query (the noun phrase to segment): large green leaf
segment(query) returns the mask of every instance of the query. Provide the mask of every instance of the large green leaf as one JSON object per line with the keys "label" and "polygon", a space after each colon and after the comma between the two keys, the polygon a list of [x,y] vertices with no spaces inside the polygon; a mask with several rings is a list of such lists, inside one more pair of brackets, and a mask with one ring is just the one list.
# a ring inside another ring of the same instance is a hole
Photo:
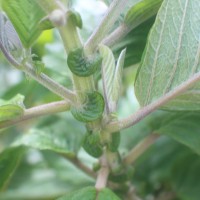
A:
{"label": "large green leaf", "polygon": [[[199,71],[199,53],[200,43],[199,36],[200,28],[199,24],[200,20],[200,13],[199,15],[200,4],[199,0],[192,0],[194,1],[184,0],[177,1],[171,0],[165,0],[162,5],[157,17],[156,21],[150,34],[145,53],[140,67],[135,85],[136,95],[141,105],[144,106],[149,104],[186,81],[192,76]],[[179,97],[172,101],[164,107],[165,109],[182,110],[199,110],[199,84],[196,85]]]}
{"label": "large green leaf", "polygon": [[16,118],[22,115],[23,115],[24,110],[23,107],[24,107],[23,104],[24,96],[18,94],[18,95],[15,96],[15,97],[8,101],[2,100],[0,98],[0,121],[2,121],[11,120]]}
{"label": "large green leaf", "polygon": [[200,113],[188,112],[186,113],[178,113],[174,114],[170,113],[159,116],[158,116],[153,120],[158,120],[158,118],[162,118],[160,121],[160,127],[156,130],[155,131],[159,133],[167,135],[179,142],[187,146],[195,152],[199,154],[200,156],[200,131],[199,133],[200,127],[200,123],[199,125],[200,117]]}
{"label": "large green leaf", "polygon": [[58,199],[59,200],[91,200],[120,200],[112,191],[106,188],[101,190],[102,191],[97,192],[95,188],[93,187],[82,188],[81,190],[70,193],[65,196]]}
{"label": "large green leaf", "polygon": [[24,151],[24,147],[12,147],[14,148],[9,148],[0,153],[0,187],[0,191],[5,190],[8,185],[17,167],[21,157]]}
{"label": "large green leaf", "polygon": [[28,133],[24,135],[16,141],[13,145],[16,146],[21,146],[21,145],[37,149],[42,150],[48,150],[53,151],[57,153],[64,154],[68,156],[73,157],[77,151],[76,146],[73,146],[73,141],[68,141],[68,138],[64,138],[60,135],[53,133],[51,133],[35,129],[33,129],[28,132]]}
{"label": "large green leaf", "polygon": [[6,13],[11,21],[17,32],[21,41],[25,47],[30,47],[39,36],[43,30],[39,28],[39,22],[44,18],[46,14],[39,5],[37,1],[35,0],[2,0],[2,5],[3,9]]}

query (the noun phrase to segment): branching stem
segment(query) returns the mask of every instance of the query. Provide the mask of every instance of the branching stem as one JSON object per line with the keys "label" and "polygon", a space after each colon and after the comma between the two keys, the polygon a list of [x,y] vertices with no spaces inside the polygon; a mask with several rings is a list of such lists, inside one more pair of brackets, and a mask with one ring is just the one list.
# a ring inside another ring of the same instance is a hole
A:
{"label": "branching stem", "polygon": [[189,88],[195,83],[200,80],[200,72],[198,72],[186,81],[181,84],[172,90],[150,104],[140,109],[135,113],[126,118],[123,119],[118,121],[113,122],[109,124],[105,127],[105,130],[111,132],[116,132],[134,125],[135,124],[147,116],[154,111],[179,95],[185,91]]}
{"label": "branching stem", "polygon": [[150,134],[134,147],[123,160],[123,163],[127,165],[133,164],[135,160],[143,154],[151,145],[155,143],[155,142],[159,137],[159,135],[155,134]]}
{"label": "branching stem", "polygon": [[99,25],[94,31],[93,33],[88,40],[85,45],[85,52],[89,53],[87,54],[92,54],[98,45],[106,35],[111,29],[126,5],[128,1],[129,0],[114,0],[111,4],[106,13],[104,17]]}
{"label": "branching stem", "polygon": [[42,116],[66,111],[70,109],[70,103],[67,101],[57,101],[59,102],[55,102],[42,105],[30,108],[25,110],[23,115],[18,118],[13,120],[0,122],[0,129],[9,127],[24,121],[38,117]]}

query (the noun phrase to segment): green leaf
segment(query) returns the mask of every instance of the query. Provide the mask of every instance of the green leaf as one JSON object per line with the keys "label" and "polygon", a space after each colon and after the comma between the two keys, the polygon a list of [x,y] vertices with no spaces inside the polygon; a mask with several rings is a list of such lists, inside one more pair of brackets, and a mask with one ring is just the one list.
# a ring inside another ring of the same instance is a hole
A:
{"label": "green leaf", "polygon": [[39,27],[39,22],[44,18],[46,14],[39,5],[37,1],[33,0],[2,0],[2,5],[3,9],[6,13],[11,21],[17,32],[21,41],[26,48],[30,47],[32,45],[42,32],[42,31]]}
{"label": "green leaf", "polygon": [[84,56],[84,53],[83,49],[77,49],[72,51],[68,54],[67,63],[71,71],[76,75],[82,77],[86,77],[91,75],[99,68],[101,64],[101,60],[103,60],[98,55],[94,58],[93,59],[89,59]]}
{"label": "green leaf", "polygon": [[127,26],[131,26],[131,28],[133,28],[137,26],[148,19],[155,15],[160,7],[163,1],[164,0],[143,0],[141,1],[135,5],[132,6],[128,11],[125,17],[124,22]]}
{"label": "green leaf", "polygon": [[23,155],[24,149],[23,147],[12,147],[14,148],[9,148],[0,153],[0,187],[0,191],[5,190],[8,185],[18,165],[22,155]]}
{"label": "green leaf", "polygon": [[139,25],[139,26],[135,28],[126,36],[120,41],[113,46],[112,49],[114,53],[115,56],[118,56],[123,49],[126,48],[125,65],[123,66],[127,67],[131,66],[141,61],[141,58],[144,51],[149,31],[153,24],[155,19],[153,16],[152,18]]}
{"label": "green leaf", "polygon": [[[200,30],[199,21],[200,16],[198,11],[200,8],[200,4],[198,0],[189,1],[187,0],[181,1],[165,0],[159,12],[155,23],[150,34],[146,49],[138,74],[135,86],[136,95],[142,107],[143,106],[148,105],[165,94],[173,90],[178,86],[186,81],[199,71],[199,51],[200,45],[199,34]],[[199,110],[199,88],[200,84],[198,82],[197,84],[177,98],[173,100],[162,108],[173,110]]]}
{"label": "green leaf", "polygon": [[55,152],[58,153],[64,154],[68,156],[73,157],[75,154],[75,147],[70,145],[68,141],[67,140],[60,137],[54,133],[53,134],[47,133],[43,131],[35,129],[32,129],[26,134],[21,137],[16,141],[15,141],[13,145],[16,146],[21,146],[21,145],[37,149],[42,150],[50,150]]}
{"label": "green leaf", "polygon": [[78,191],[75,191],[70,193],[65,196],[58,199],[57,200],[89,200],[120,200],[111,190],[106,188],[101,190],[102,191],[97,192],[95,188],[93,187],[86,187],[88,188],[84,188]]}
{"label": "green leaf", "polygon": [[72,192],[66,195],[65,196],[58,199],[56,200],[81,200],[79,199],[84,200],[95,200],[96,198],[96,189],[93,187],[86,187],[88,188],[84,188],[80,190]]}
{"label": "green leaf", "polygon": [[104,110],[104,101],[103,96],[99,93],[95,91],[96,92],[88,93],[87,92],[86,101],[81,108],[72,108],[71,113],[72,111],[73,116],[78,120],[82,122],[89,122],[94,121],[100,118],[101,117]]}
{"label": "green leaf", "polygon": [[24,109],[23,103],[24,97],[24,96],[17,94],[19,95],[17,95],[13,98],[11,100],[7,101],[0,99],[0,121],[12,120],[23,115]]}
{"label": "green leaf", "polygon": [[102,190],[98,193],[98,195],[97,200],[120,200],[120,198],[115,195],[110,189],[106,188]]}
{"label": "green leaf", "polygon": [[200,113],[189,112],[185,113],[179,113],[173,114],[175,113],[169,113],[156,118],[154,118],[154,120],[158,120],[158,118],[162,118],[160,126],[156,131],[157,132],[169,136],[179,142],[185,145],[200,155],[200,135],[199,133],[200,127],[199,123],[200,119]]}
{"label": "green leaf", "polygon": [[92,156],[98,158],[103,154],[103,149],[101,144],[101,140],[100,133],[87,133],[84,138],[83,141],[83,147],[86,152]]}
{"label": "green leaf", "polygon": [[103,84],[104,94],[106,102],[106,108],[108,113],[115,112],[118,99],[119,99],[121,85],[122,71],[124,63],[125,56],[126,50],[124,50],[121,52],[116,66],[115,65],[115,60],[114,56],[112,52],[108,47],[104,45],[100,45],[99,48],[100,53],[103,59],[102,66],[102,74]]}
{"label": "green leaf", "polygon": [[70,10],[67,12],[67,16],[71,19],[69,20],[72,20],[75,25],[81,29],[83,25],[82,20],[82,19],[79,13],[73,10],[74,11]]}

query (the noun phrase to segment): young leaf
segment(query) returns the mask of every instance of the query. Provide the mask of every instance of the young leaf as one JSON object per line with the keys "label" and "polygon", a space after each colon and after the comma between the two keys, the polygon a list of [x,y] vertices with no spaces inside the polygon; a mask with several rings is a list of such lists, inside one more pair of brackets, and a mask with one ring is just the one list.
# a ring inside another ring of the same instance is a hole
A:
{"label": "young leaf", "polygon": [[[200,28],[199,24],[200,20],[200,15],[198,11],[200,8],[199,0],[195,0],[191,1],[187,0],[178,1],[170,0],[165,0],[159,12],[155,23],[150,34],[145,53],[143,57],[136,81],[135,86],[136,95],[142,107],[143,106],[148,105],[167,93],[173,90],[178,86],[186,81],[200,70],[200,66],[199,62],[200,56],[199,57],[200,41],[199,36]],[[199,110],[199,100],[200,98],[199,93],[200,85],[198,82],[190,89],[164,106],[165,109],[176,110]]]}
{"label": "young leaf", "polygon": [[120,200],[120,198],[113,193],[110,189],[106,188],[102,190],[98,193],[98,195],[97,200]]}
{"label": "young leaf", "polygon": [[68,56],[67,62],[69,67],[72,72],[78,76],[82,77],[86,77],[91,75],[100,67],[101,63],[101,57],[97,56],[93,59],[90,60],[84,56],[84,52],[83,49],[77,49],[75,50],[70,52]]}
{"label": "young leaf", "polygon": [[108,113],[114,112],[116,110],[116,106],[120,93],[121,81],[122,71],[124,63],[125,56],[126,50],[123,50],[120,55],[117,64],[117,66],[115,66],[115,60],[114,56],[112,52],[108,47],[104,45],[100,45],[99,49],[100,51],[101,56],[103,57],[102,68],[102,74],[103,84],[104,94],[106,102],[106,109]]}
{"label": "young leaf", "polygon": [[16,117],[20,117],[22,114],[23,116],[24,108],[23,102],[24,98],[23,96],[18,94],[18,95],[15,96],[15,97],[8,101],[2,100],[0,98],[0,121],[3,121],[15,119]]}
{"label": "young leaf", "polygon": [[32,45],[42,32],[42,31],[39,27],[39,22],[44,18],[46,14],[35,0],[25,0],[27,1],[21,0],[2,0],[2,5],[3,9],[6,13],[11,21],[21,40],[23,44],[26,48],[28,48]]}
{"label": "young leaf", "polygon": [[83,147],[86,152],[92,156],[98,158],[103,154],[103,150],[100,142],[101,142],[100,134],[98,133],[93,133],[89,134],[87,133],[83,140]]}
{"label": "young leaf", "polygon": [[104,100],[101,94],[95,91],[96,92],[88,93],[87,96],[86,101],[84,106],[80,108],[72,108],[71,113],[72,111],[73,116],[78,120],[82,122],[89,122],[94,121],[100,118],[101,117],[104,110]]}
{"label": "young leaf", "polygon": [[8,185],[10,180],[18,165],[22,155],[23,155],[25,149],[23,148],[25,147],[13,147],[5,150],[0,153],[0,187],[0,191],[4,190],[7,186]]}
{"label": "young leaf", "polygon": [[124,22],[127,26],[131,26],[131,28],[133,28],[137,26],[148,19],[155,15],[160,7],[163,1],[164,0],[143,0],[141,1],[135,5],[132,6],[128,11],[125,17]]}

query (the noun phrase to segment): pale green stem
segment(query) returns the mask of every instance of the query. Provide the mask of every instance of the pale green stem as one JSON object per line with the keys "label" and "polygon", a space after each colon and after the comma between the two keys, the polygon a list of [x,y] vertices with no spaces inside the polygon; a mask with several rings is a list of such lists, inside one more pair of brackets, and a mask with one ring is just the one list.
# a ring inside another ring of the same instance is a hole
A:
{"label": "pale green stem", "polygon": [[157,109],[176,97],[181,94],[193,85],[200,80],[200,72],[198,72],[186,81],[181,84],[172,90],[161,97],[150,104],[146,106],[141,108],[135,113],[126,118],[122,119],[118,121],[113,122],[109,124],[105,127],[105,131],[112,132],[116,132],[134,125],[135,124],[144,118]]}
{"label": "pale green stem", "polygon": [[100,159],[101,169],[99,171],[96,182],[95,187],[97,190],[98,191],[99,191],[104,188],[106,187],[107,183],[107,181],[110,169],[109,171],[109,167],[106,155],[105,153]]}
{"label": "pale green stem", "polygon": [[59,84],[53,80],[43,73],[37,73],[33,67],[29,64],[27,62],[24,66],[23,71],[32,78],[34,79],[42,85],[51,91],[59,96],[65,98],[63,99],[68,100],[73,104],[77,103],[76,102],[76,97],[75,93],[74,93],[63,86]]}
{"label": "pale green stem", "polygon": [[38,117],[42,116],[47,115],[53,114],[66,111],[69,110],[71,105],[70,104],[68,101],[63,101],[65,100],[61,101],[46,104],[30,108],[25,110],[22,116],[13,120],[0,122],[0,129],[9,127],[24,121],[32,119]]}
{"label": "pale green stem", "polygon": [[151,145],[155,143],[155,142],[160,136],[156,134],[150,134],[134,147],[123,160],[123,163],[127,165],[133,164],[137,158],[139,158]]}
{"label": "pale green stem", "polygon": [[92,54],[95,50],[102,40],[108,33],[112,28],[114,24],[117,20],[119,16],[122,12],[128,1],[129,0],[114,0],[111,4],[106,13],[104,17],[99,25],[95,30],[88,40],[85,45],[85,50],[86,54]]}

